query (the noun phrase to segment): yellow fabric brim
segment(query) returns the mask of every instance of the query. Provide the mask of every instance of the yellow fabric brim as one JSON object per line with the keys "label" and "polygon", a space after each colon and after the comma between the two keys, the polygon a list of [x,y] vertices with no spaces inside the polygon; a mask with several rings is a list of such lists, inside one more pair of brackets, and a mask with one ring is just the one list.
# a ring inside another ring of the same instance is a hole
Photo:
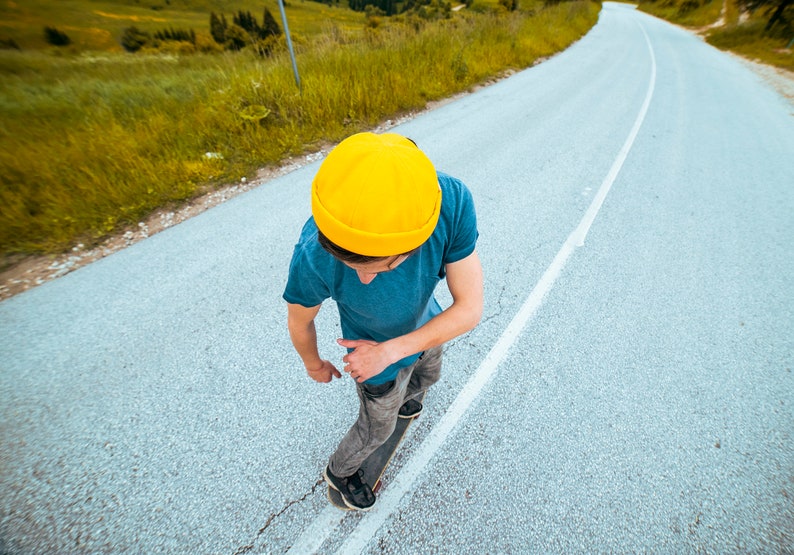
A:
{"label": "yellow fabric brim", "polygon": [[347,250],[364,256],[383,257],[406,253],[422,245],[432,234],[438,222],[442,197],[440,187],[437,193],[436,204],[431,216],[420,228],[408,231],[389,233],[375,233],[354,229],[339,221],[324,207],[317,194],[317,188],[312,189],[312,211],[316,224],[323,234],[333,243]]}

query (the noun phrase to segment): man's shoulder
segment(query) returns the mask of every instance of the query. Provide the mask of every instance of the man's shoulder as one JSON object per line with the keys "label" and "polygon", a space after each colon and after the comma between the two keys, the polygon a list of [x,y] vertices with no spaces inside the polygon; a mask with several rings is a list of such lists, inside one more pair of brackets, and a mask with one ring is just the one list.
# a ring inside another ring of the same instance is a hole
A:
{"label": "man's shoulder", "polygon": [[330,285],[333,275],[333,258],[321,248],[317,239],[317,228],[311,217],[303,227],[299,240],[295,246],[289,269],[287,281],[283,297],[288,303],[299,304],[306,307],[317,306],[330,296]]}
{"label": "man's shoulder", "polygon": [[450,195],[454,198],[458,198],[463,194],[469,194],[468,188],[466,186],[461,180],[455,177],[441,171],[437,171],[439,185],[442,191],[442,200],[445,195]]}
{"label": "man's shoulder", "polygon": [[462,180],[442,172],[437,172],[439,183],[442,193],[442,208],[441,206],[442,218],[446,216],[456,220],[463,215],[465,217],[474,212],[474,204],[471,192]]}
{"label": "man's shoulder", "polygon": [[464,182],[458,178],[442,172],[437,171],[438,179],[442,194],[442,212],[449,211],[456,213],[462,210],[467,210],[473,203],[472,194]]}
{"label": "man's shoulder", "polygon": [[318,229],[313,218],[310,217],[304,225],[294,252],[293,263],[300,261],[305,266],[319,272],[326,268],[333,259],[321,246],[317,238],[318,234]]}
{"label": "man's shoulder", "polygon": [[472,195],[466,185],[459,179],[438,171],[439,181],[442,192],[442,203],[439,221],[433,236],[442,244],[443,259],[445,264],[458,261],[468,255],[474,250],[478,236],[476,212]]}

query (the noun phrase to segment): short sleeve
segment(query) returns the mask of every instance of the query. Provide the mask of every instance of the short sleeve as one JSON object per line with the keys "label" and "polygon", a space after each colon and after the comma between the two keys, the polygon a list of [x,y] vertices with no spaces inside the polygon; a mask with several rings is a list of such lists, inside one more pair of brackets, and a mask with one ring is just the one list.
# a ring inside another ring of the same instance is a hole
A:
{"label": "short sleeve", "polygon": [[444,255],[444,264],[449,264],[462,260],[474,252],[479,234],[477,227],[477,218],[473,198],[468,188],[460,181],[442,174],[440,179],[447,179],[453,182],[450,186],[446,187],[444,193],[453,196],[447,208],[450,212],[447,216],[450,220],[448,235],[449,239],[448,246]]}
{"label": "short sleeve", "polygon": [[319,305],[331,296],[330,288],[319,269],[320,264],[313,257],[318,255],[317,251],[320,247],[316,243],[316,238],[308,238],[304,235],[294,249],[290,264],[286,287],[282,296],[285,301],[292,304],[298,304],[308,308]]}

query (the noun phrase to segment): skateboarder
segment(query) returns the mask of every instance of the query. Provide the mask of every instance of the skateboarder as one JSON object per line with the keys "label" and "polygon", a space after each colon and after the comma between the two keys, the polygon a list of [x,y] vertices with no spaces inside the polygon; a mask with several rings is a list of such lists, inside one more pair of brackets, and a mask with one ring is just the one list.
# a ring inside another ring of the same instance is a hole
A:
{"label": "skateboarder", "polygon": [[[306,223],[295,247],[283,298],[288,302],[288,330],[293,344],[312,380],[325,383],[342,376],[333,362],[320,358],[314,321],[325,299],[335,299],[339,312],[343,338],[336,341],[349,352],[342,358],[344,371],[356,381],[360,406],[359,417],[331,457],[323,474],[330,487],[339,491],[348,508],[366,510],[374,504],[376,498],[358,470],[365,458],[390,437],[398,418],[413,418],[423,410],[416,398],[440,378],[441,345],[475,327],[481,318],[483,300],[482,271],[475,247],[478,234],[472,195],[461,181],[437,171],[427,157],[411,140],[396,134],[359,133],[348,138],[332,150],[321,165],[312,184],[312,216]],[[433,295],[437,283],[445,277],[454,302],[443,311]]]}

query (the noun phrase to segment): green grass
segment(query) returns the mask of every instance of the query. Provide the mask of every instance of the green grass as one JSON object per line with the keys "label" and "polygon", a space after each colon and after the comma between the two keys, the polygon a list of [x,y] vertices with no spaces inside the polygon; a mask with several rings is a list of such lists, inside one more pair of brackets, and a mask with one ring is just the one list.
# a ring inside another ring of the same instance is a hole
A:
{"label": "green grass", "polygon": [[678,24],[690,27],[703,27],[711,24],[719,19],[723,4],[722,0],[693,1],[683,0],[665,0],[649,1],[639,1],[638,8],[656,16]]}
{"label": "green grass", "polygon": [[[349,15],[312,23],[306,14],[301,25],[306,33],[299,43],[298,63],[303,87],[297,90],[285,47],[267,60],[248,52],[182,55],[157,53],[131,54],[108,51],[55,55],[51,49],[0,52],[0,245],[4,254],[60,252],[79,241],[88,245],[138,220],[156,208],[188,199],[218,184],[239,179],[261,167],[371,127],[390,117],[426,106],[427,102],[465,90],[510,68],[522,68],[565,47],[583,35],[597,20],[599,5],[582,0],[507,14],[490,9],[456,15],[453,19],[430,22],[413,17],[399,17],[376,28],[365,28],[362,14],[356,27]],[[207,152],[220,153],[223,158],[206,158]],[[306,2],[302,9],[313,9],[315,3]]]}
{"label": "green grass", "polygon": [[[224,13],[230,23],[233,14],[240,10],[249,11],[261,22],[264,7],[268,8],[281,24],[277,0],[237,0],[233,3],[223,1],[199,0],[144,0],[136,1],[91,0],[4,0],[0,4],[0,39],[13,40],[23,49],[48,49],[43,30],[45,26],[55,27],[64,32],[71,38],[74,46],[65,50],[73,52],[89,50],[100,51],[121,51],[120,40],[124,29],[131,26],[151,32],[168,28],[191,29],[209,36],[209,12]],[[347,29],[363,28],[363,15],[341,7],[332,7],[309,0],[287,0],[290,31],[300,36],[310,36],[322,32],[324,26],[329,20]]]}
{"label": "green grass", "polygon": [[743,23],[737,23],[710,31],[706,36],[707,41],[718,48],[731,51],[750,59],[773,65],[794,71],[794,48],[786,48],[790,41],[794,39],[794,33],[789,34],[781,33],[770,33],[763,31],[767,21],[757,18],[753,18]]}
{"label": "green grass", "polygon": [[[698,3],[685,0],[660,0],[652,2],[644,1],[639,4],[640,9],[678,24],[694,28],[701,28],[717,23],[721,15],[725,18],[721,25],[705,31],[705,38],[711,44],[721,49],[730,51],[753,60],[794,71],[794,49],[789,46],[794,38],[794,28],[789,24],[778,24],[769,31],[764,29],[770,14],[764,11],[747,14],[745,18],[740,18],[740,12],[734,0],[723,2],[719,0],[712,0],[691,8]],[[790,8],[786,15],[788,20],[794,15],[794,11]]]}

